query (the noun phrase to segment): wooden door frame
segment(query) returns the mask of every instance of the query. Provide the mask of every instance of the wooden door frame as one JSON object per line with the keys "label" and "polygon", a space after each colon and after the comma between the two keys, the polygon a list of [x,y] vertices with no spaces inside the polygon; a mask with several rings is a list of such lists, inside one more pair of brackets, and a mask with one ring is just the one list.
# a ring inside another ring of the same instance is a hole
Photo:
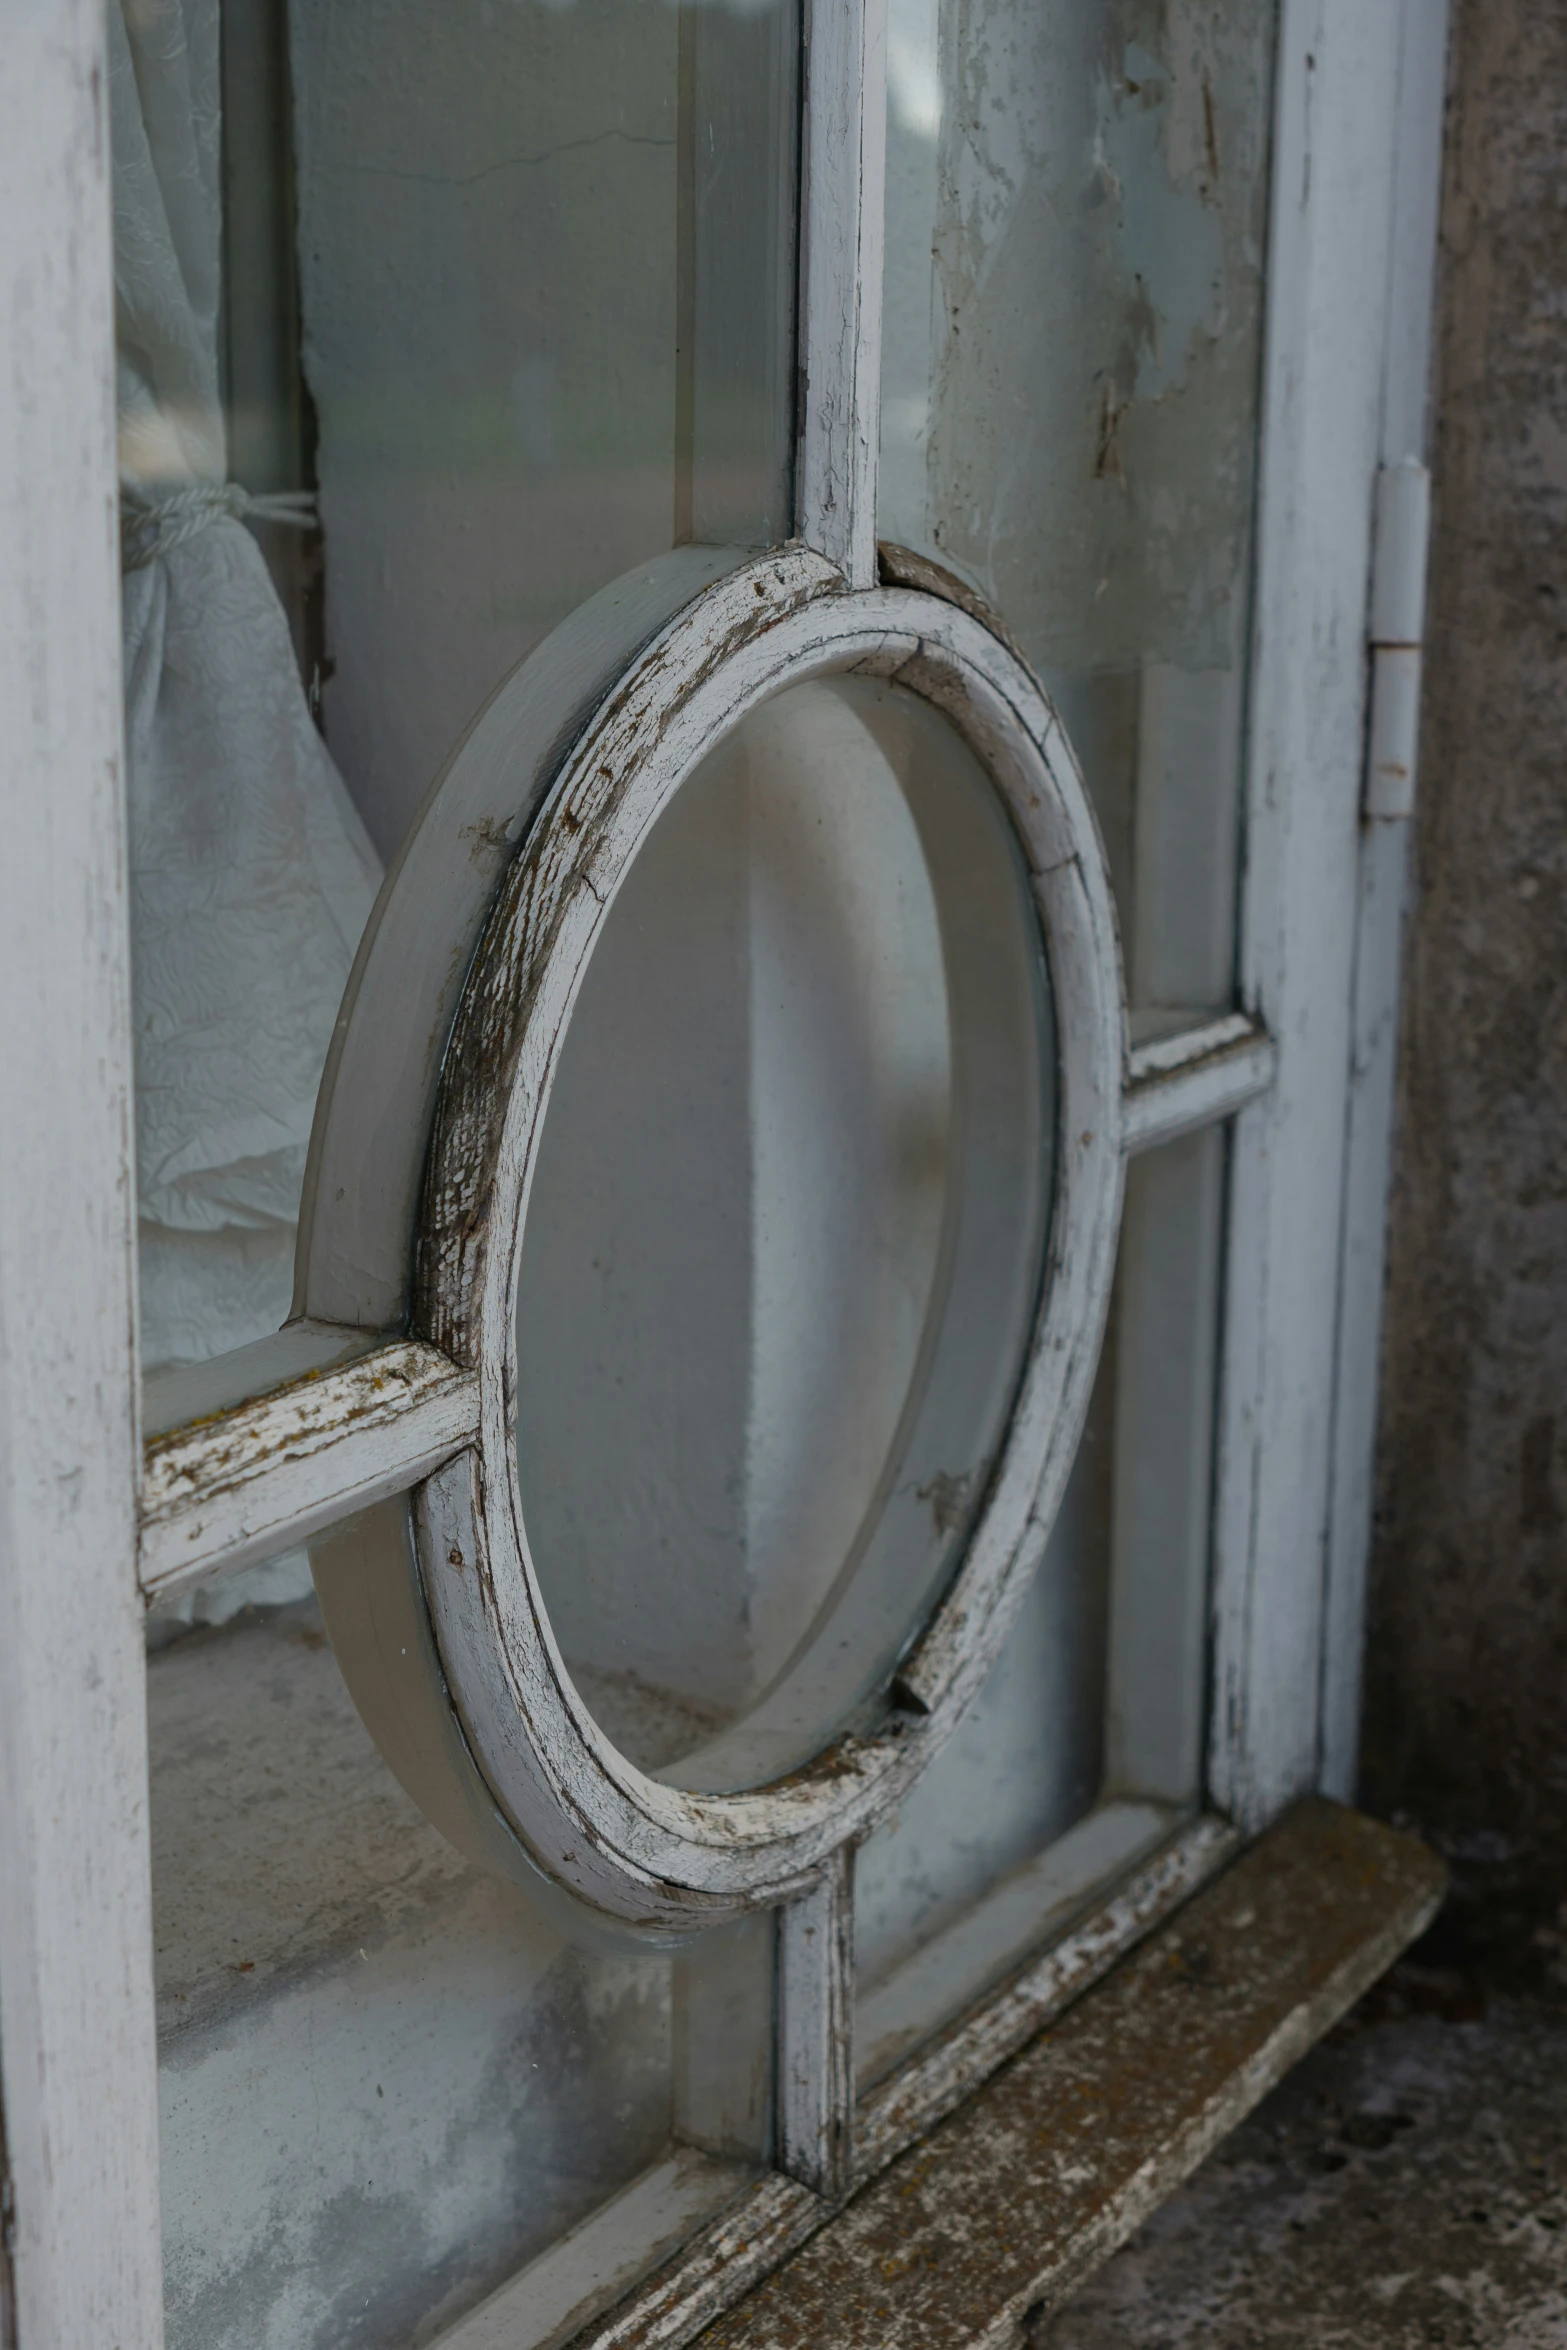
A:
{"label": "wooden door frame", "polygon": [[[0,858],[0,972],[7,1113],[0,1121],[0,2038],[15,2335],[21,2350],[157,2350],[162,2334],[143,1651],[138,1581],[133,1102],[122,753],[111,252],[104,30],[98,0],[29,0],[13,15],[0,88],[6,370],[0,392],[0,697],[6,851]],[[1274,1083],[1239,1111],[1234,1128],[1215,1525],[1211,1791],[1242,1825],[1258,1826],[1306,1787],[1352,1785],[1404,849],[1402,833],[1360,821],[1372,487],[1379,461],[1422,451],[1446,0],[1282,0],[1278,69],[1242,931],[1242,1004],[1277,1044]],[[802,526],[862,586],[873,572],[883,33],[878,0],[815,0],[806,30]]]}

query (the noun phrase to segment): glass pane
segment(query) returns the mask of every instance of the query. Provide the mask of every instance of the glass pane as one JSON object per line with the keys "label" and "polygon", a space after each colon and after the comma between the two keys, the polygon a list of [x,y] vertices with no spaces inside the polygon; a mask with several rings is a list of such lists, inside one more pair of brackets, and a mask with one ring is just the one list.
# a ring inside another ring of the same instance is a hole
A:
{"label": "glass pane", "polygon": [[597,587],[673,543],[699,536],[769,544],[789,535],[794,16],[779,0],[741,8],[618,0],[465,0],[433,13],[423,0],[380,0],[346,11],[334,0],[291,0],[305,378],[315,407],[326,563],[325,633],[334,666],[321,691],[328,734],[350,780],[374,790],[373,831],[388,854],[441,761],[506,668]]}
{"label": "glass pane", "polygon": [[[982,1696],[894,1818],[870,1837],[857,1854],[855,1877],[856,1957],[863,2011],[871,1995],[923,1948],[959,1923],[995,1885],[1062,1837],[1097,1801],[1103,1787],[1114,1382],[1108,1348],[1080,1452],[1045,1558]],[[876,2078],[923,2033],[889,2033],[873,2011],[861,2017],[856,2053],[862,2081]],[[987,1951],[982,1978],[961,1987],[970,1997],[997,1968]]]}
{"label": "glass pane", "polygon": [[1095,798],[1119,897],[1134,1019],[1146,1033],[1231,997],[1239,769],[1259,379],[1273,9],[1269,0],[1219,10],[1146,0],[890,0],[887,237],[879,532],[963,573],[1006,620],[1057,699]]}
{"label": "glass pane", "polygon": [[188,1365],[273,1331],[289,1309],[297,1201],[320,1070],[349,967],[383,867],[447,753],[501,677],[572,607],[625,568],[694,536],[766,543],[789,531],[797,18],[793,0],[648,6],[645,0],[469,0],[439,12],[398,0],[348,10],[303,0],[111,0],[110,21],[144,1363]]}
{"label": "glass pane", "polygon": [[[690,2228],[737,2191],[766,2145],[772,1920],[719,1931],[677,1953],[581,1929],[561,1899],[471,1865],[424,1819],[390,1774],[344,1686],[314,1601],[249,1610],[219,1631],[190,1632],[148,1660],[168,2337],[172,2350],[399,2350],[429,2335],[621,2190],[655,2170],[664,2230]],[[361,1565],[406,1574],[407,1505],[395,1502],[335,1530],[316,1545],[323,1576]],[[604,2266],[612,2289],[617,2259],[637,2270],[636,2230],[624,2218]],[[703,2021],[699,2064],[684,2021],[695,2005]],[[533,2303],[562,2292],[542,2271]]]}
{"label": "glass pane", "polygon": [[978,761],[947,720],[904,688],[844,677],[790,687],[746,720],[680,790],[628,872],[579,991],[530,1197],[518,1300],[518,1425],[527,1531],[555,1631],[586,1702],[631,1758],[685,1786],[756,1785],[798,1765],[857,1712],[880,1705],[897,1656],[951,1574],[1001,1440],[1040,1283],[1053,1139],[1053,1043],[1038,926],[1009,823]]}
{"label": "glass pane", "polygon": [[866,1841],[856,1861],[857,2059],[862,2084],[883,2076],[930,2032],[1053,1935],[1162,1838],[1201,1795],[1204,1671],[1225,1130],[1211,1127],[1132,1161],[1110,1322],[1087,1426],[1058,1521],[1035,1583],[980,1701],[893,1820]]}

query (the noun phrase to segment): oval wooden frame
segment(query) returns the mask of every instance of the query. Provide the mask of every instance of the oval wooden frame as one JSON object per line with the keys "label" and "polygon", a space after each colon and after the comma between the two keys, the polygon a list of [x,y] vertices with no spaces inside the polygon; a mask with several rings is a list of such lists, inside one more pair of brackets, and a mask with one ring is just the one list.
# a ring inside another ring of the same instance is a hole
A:
{"label": "oval wooden frame", "polygon": [[[685,1929],[798,1896],[842,1845],[861,1839],[898,1801],[948,1737],[992,1665],[1048,1538],[1085,1418],[1112,1278],[1121,1199],[1124,1002],[1116,922],[1097,826],[1077,767],[1049,701],[1016,654],[970,609],[906,586],[845,593],[820,557],[793,550],[743,565],[707,589],[632,661],[575,742],[498,892],[470,971],[444,1061],[419,1234],[414,1326],[480,1377],[479,1440],[419,1487],[413,1509],[421,1579],[463,1740],[504,1820],[540,1866],[600,1910],[645,1927]],[[843,1735],[806,1769],[751,1793],[697,1795],[646,1777],[611,1745],[576,1692],[556,1646],[525,1540],[513,1428],[516,1281],[531,1171],[577,986],[620,877],[678,786],[749,710],[790,683],[844,671],[895,679],[943,709],[980,757],[1009,812],[1034,889],[1054,998],[1059,1072],[1057,1182],[1040,1309],[990,1492],[952,1583],[897,1671],[898,1703],[874,1736]]]}

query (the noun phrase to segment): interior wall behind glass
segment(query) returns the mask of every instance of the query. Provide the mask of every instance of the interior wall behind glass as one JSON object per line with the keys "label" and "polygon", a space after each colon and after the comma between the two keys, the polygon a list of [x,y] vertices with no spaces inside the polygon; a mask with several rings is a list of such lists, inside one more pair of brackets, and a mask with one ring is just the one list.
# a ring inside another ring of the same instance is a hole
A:
{"label": "interior wall behind glass", "polygon": [[937,558],[970,580],[1008,622],[1057,699],[1094,794],[1120,900],[1133,1006],[1145,1031],[1182,1009],[1226,1002],[1232,981],[1239,760],[1261,335],[1273,9],[1265,0],[890,0],[886,290],[879,532]]}
{"label": "interior wall behind glass", "polygon": [[[514,1858],[509,1876],[465,1858],[413,1805],[372,1740],[339,1671],[316,1601],[306,1598],[173,1643],[149,1661],[147,1680],[166,2305],[171,2350],[410,2350],[671,2151],[675,2137],[753,2160],[764,2130],[772,1920],[716,1930],[673,1955],[548,1901]],[[403,1496],[314,1538],[318,1571],[337,1604],[366,1578],[411,1580],[407,1502]],[[685,2010],[703,2019],[698,2065],[686,2053]]]}
{"label": "interior wall behind glass", "polygon": [[372,0],[348,10],[324,0],[290,0],[304,372],[314,402],[325,555],[325,658],[321,698],[327,737],[383,854],[389,852],[448,751],[507,669],[589,594],[630,567],[691,537],[767,544],[788,535],[792,372],[795,17],[786,0],[460,0],[435,12],[413,0]]}
{"label": "interior wall behind glass", "polygon": [[[857,2058],[872,2079],[944,2016],[927,2005],[938,1992],[953,2012],[1023,1956],[1044,1885],[1058,1898],[1089,1854],[1113,1869],[1202,1799],[1207,1681],[1206,1635],[1227,1134],[1213,1125],[1137,1156],[1129,1164],[1115,1285],[1092,1403],[1066,1492],[1033,1584],[988,1680],[957,1732],[894,1816],[863,1843],[856,1858],[856,1947],[862,2032]],[[955,1951],[951,1937],[986,1897],[1000,1901],[983,1933]],[[889,2002],[888,1984],[913,1961],[926,1965],[925,1988],[908,1978]],[[934,1969],[927,1961],[945,1935],[949,1955]],[[1084,1899],[1093,1879],[1076,1874],[1077,1897]],[[1056,1846],[1057,1876],[1040,1870]],[[1046,1929],[1039,1906],[1033,1936]]]}
{"label": "interior wall behind glass", "polygon": [[1104,1773],[1106,1639],[1114,1448],[1114,1331],[1108,1334],[1090,1413],[1050,1541],[1015,1624],[983,1690],[953,1737],[895,1814],[868,1838],[856,1855],[855,1898],[856,1961],[861,1985],[872,1984],[957,1917],[1009,1870],[1046,1848],[1089,1811],[1101,1792]]}

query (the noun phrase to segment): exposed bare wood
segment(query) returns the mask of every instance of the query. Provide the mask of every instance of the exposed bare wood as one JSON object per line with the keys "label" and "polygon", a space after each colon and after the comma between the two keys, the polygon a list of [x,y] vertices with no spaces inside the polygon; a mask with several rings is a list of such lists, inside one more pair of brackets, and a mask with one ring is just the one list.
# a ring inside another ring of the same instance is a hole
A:
{"label": "exposed bare wood", "polygon": [[703,2339],[719,2350],[954,2350],[1015,2344],[1022,2315],[1052,2309],[1129,2234],[1429,1922],[1444,1889],[1442,1864],[1413,1840],[1313,1798],[1298,1807],[924,2141],[905,2154]]}
{"label": "exposed bare wood", "polygon": [[471,1440],[478,1420],[477,1380],[434,1347],[415,1341],[397,1341],[160,1438],[147,1445],[142,1485],[140,1580],[149,1599],[180,1589],[304,1539],[336,1519],[410,1486]]}
{"label": "exposed bare wood", "polygon": [[1239,1838],[1223,1822],[1204,1818],[1186,1827],[1075,1928],[1053,1941],[1009,1981],[950,2026],[863,2101],[857,2125],[856,2176],[867,2178],[959,2103],[1051,2017],[1059,2013],[1238,1851]]}
{"label": "exposed bare wood", "polygon": [[1151,1148],[1229,1116],[1267,1091],[1275,1079],[1277,1051],[1262,1023],[1243,1014],[1233,1014],[1138,1047],[1129,1053],[1124,1132],[1129,1153]]}
{"label": "exposed bare wood", "polygon": [[875,507],[878,442],[884,212],[886,0],[806,0],[802,174],[800,348],[800,442],[797,468],[796,521],[799,537],[835,562],[852,588],[870,587],[876,579]]}
{"label": "exposed bare wood", "polygon": [[197,1363],[162,1369],[144,1375],[142,1385],[142,1431],[144,1444],[269,1396],[294,1383],[311,1379],[371,1350],[378,1342],[377,1335],[358,1329],[308,1322],[293,1322],[261,1339]]}
{"label": "exposed bare wood", "polygon": [[778,1925],[778,2153],[780,2168],[819,2195],[837,2197],[846,2185],[852,2168],[854,1965],[851,1848],[840,1846],[818,1886],[780,1911]]}
{"label": "exposed bare wood", "polygon": [[135,1572],[136,1409],[131,1036],[122,782],[112,274],[103,10],[92,0],[51,0],[7,13],[0,107],[0,1001],[4,1007],[4,1106],[0,1113],[0,2080],[9,2196],[4,2217],[19,2350],[157,2350],[163,2339],[142,1638]]}
{"label": "exposed bare wood", "polygon": [[[438,1074],[465,974],[504,869],[516,892],[502,902],[472,1072],[520,1096],[563,1024],[596,887],[736,715],[785,680],[855,664],[947,708],[995,773],[1025,837],[1061,1018],[1066,1143],[1046,1304],[999,1477],[960,1577],[918,1648],[904,1661],[901,1712],[760,1796],[693,1799],[630,1771],[566,1685],[527,1569],[507,1394],[529,1105],[487,1123],[453,1117],[424,1304],[451,1348],[357,1337],[288,1381],[236,1370],[240,1389],[146,1450],[139,1531],[145,1596],[239,1565],[422,1480],[425,1562],[443,1576],[438,1611],[456,1708],[431,1639],[416,1653],[442,1768],[473,1747],[532,1845],[609,1906],[665,1923],[799,1895],[785,1927],[785,2047],[803,2051],[784,2153],[829,2197],[846,2176],[848,1907],[846,1837],[865,1832],[936,1751],[982,1682],[1047,1537],[1081,1425],[1109,1284],[1123,1152],[1238,1114],[1217,1570],[1216,1778],[1249,1822],[1325,1768],[1342,1784],[1352,1748],[1401,861],[1355,848],[1361,682],[1341,648],[1353,639],[1374,451],[1375,337],[1384,280],[1418,271],[1426,216],[1400,230],[1387,98],[1397,43],[1423,45],[1419,124],[1401,124],[1428,162],[1437,136],[1430,51],[1441,0],[1406,0],[1392,18],[1344,0],[1284,0],[1242,1018],[1140,1049],[1125,1062],[1113,924],[1091,815],[1047,705],[1008,652],[1004,633],[933,578],[874,585],[884,0],[808,0],[798,517],[813,552],[756,564],[690,549],[619,583],[512,680],[475,724],[401,862],[361,952],[323,1093],[301,1244],[301,1305],[364,1331],[398,1327]],[[113,387],[101,29],[85,0],[50,0],[13,28],[0,132],[9,366],[0,396],[0,509],[10,550],[0,666],[8,856],[0,863],[0,991],[10,1011],[10,1109],[0,1137],[0,2083],[20,2350],[156,2350],[161,2337],[136,1496],[131,1101],[119,734]],[[1017,2048],[1183,1898],[1228,1851],[1225,1830],[1201,1822],[1075,1934],[937,2042],[862,2109],[861,2194],[716,2337],[748,2344],[996,2342],[1031,2303],[1052,2303],[1165,2191],[1413,1930],[1436,1899],[1437,1873],[1407,1845],[1322,1806],[1306,1807],[1017,2058]],[[712,2227],[663,2280],[595,2334],[601,2350],[675,2346],[817,2230],[829,2205],[796,2180],[773,2179]],[[613,2262],[573,2300],[560,2270],[555,2338],[734,2182],[676,2159]],[[496,1014],[505,987],[535,1026],[518,1040]],[[373,1642],[381,1599],[372,1570],[356,1603]],[[498,1201],[501,1246],[463,1218]],[[1016,2226],[995,2210],[997,2175],[1019,2189]]]}
{"label": "exposed bare wood", "polygon": [[1021,647],[1003,617],[992,609],[966,579],[926,554],[882,539],[877,546],[878,576],[883,584],[909,588],[953,602],[997,636],[1020,661],[1027,661]]}

